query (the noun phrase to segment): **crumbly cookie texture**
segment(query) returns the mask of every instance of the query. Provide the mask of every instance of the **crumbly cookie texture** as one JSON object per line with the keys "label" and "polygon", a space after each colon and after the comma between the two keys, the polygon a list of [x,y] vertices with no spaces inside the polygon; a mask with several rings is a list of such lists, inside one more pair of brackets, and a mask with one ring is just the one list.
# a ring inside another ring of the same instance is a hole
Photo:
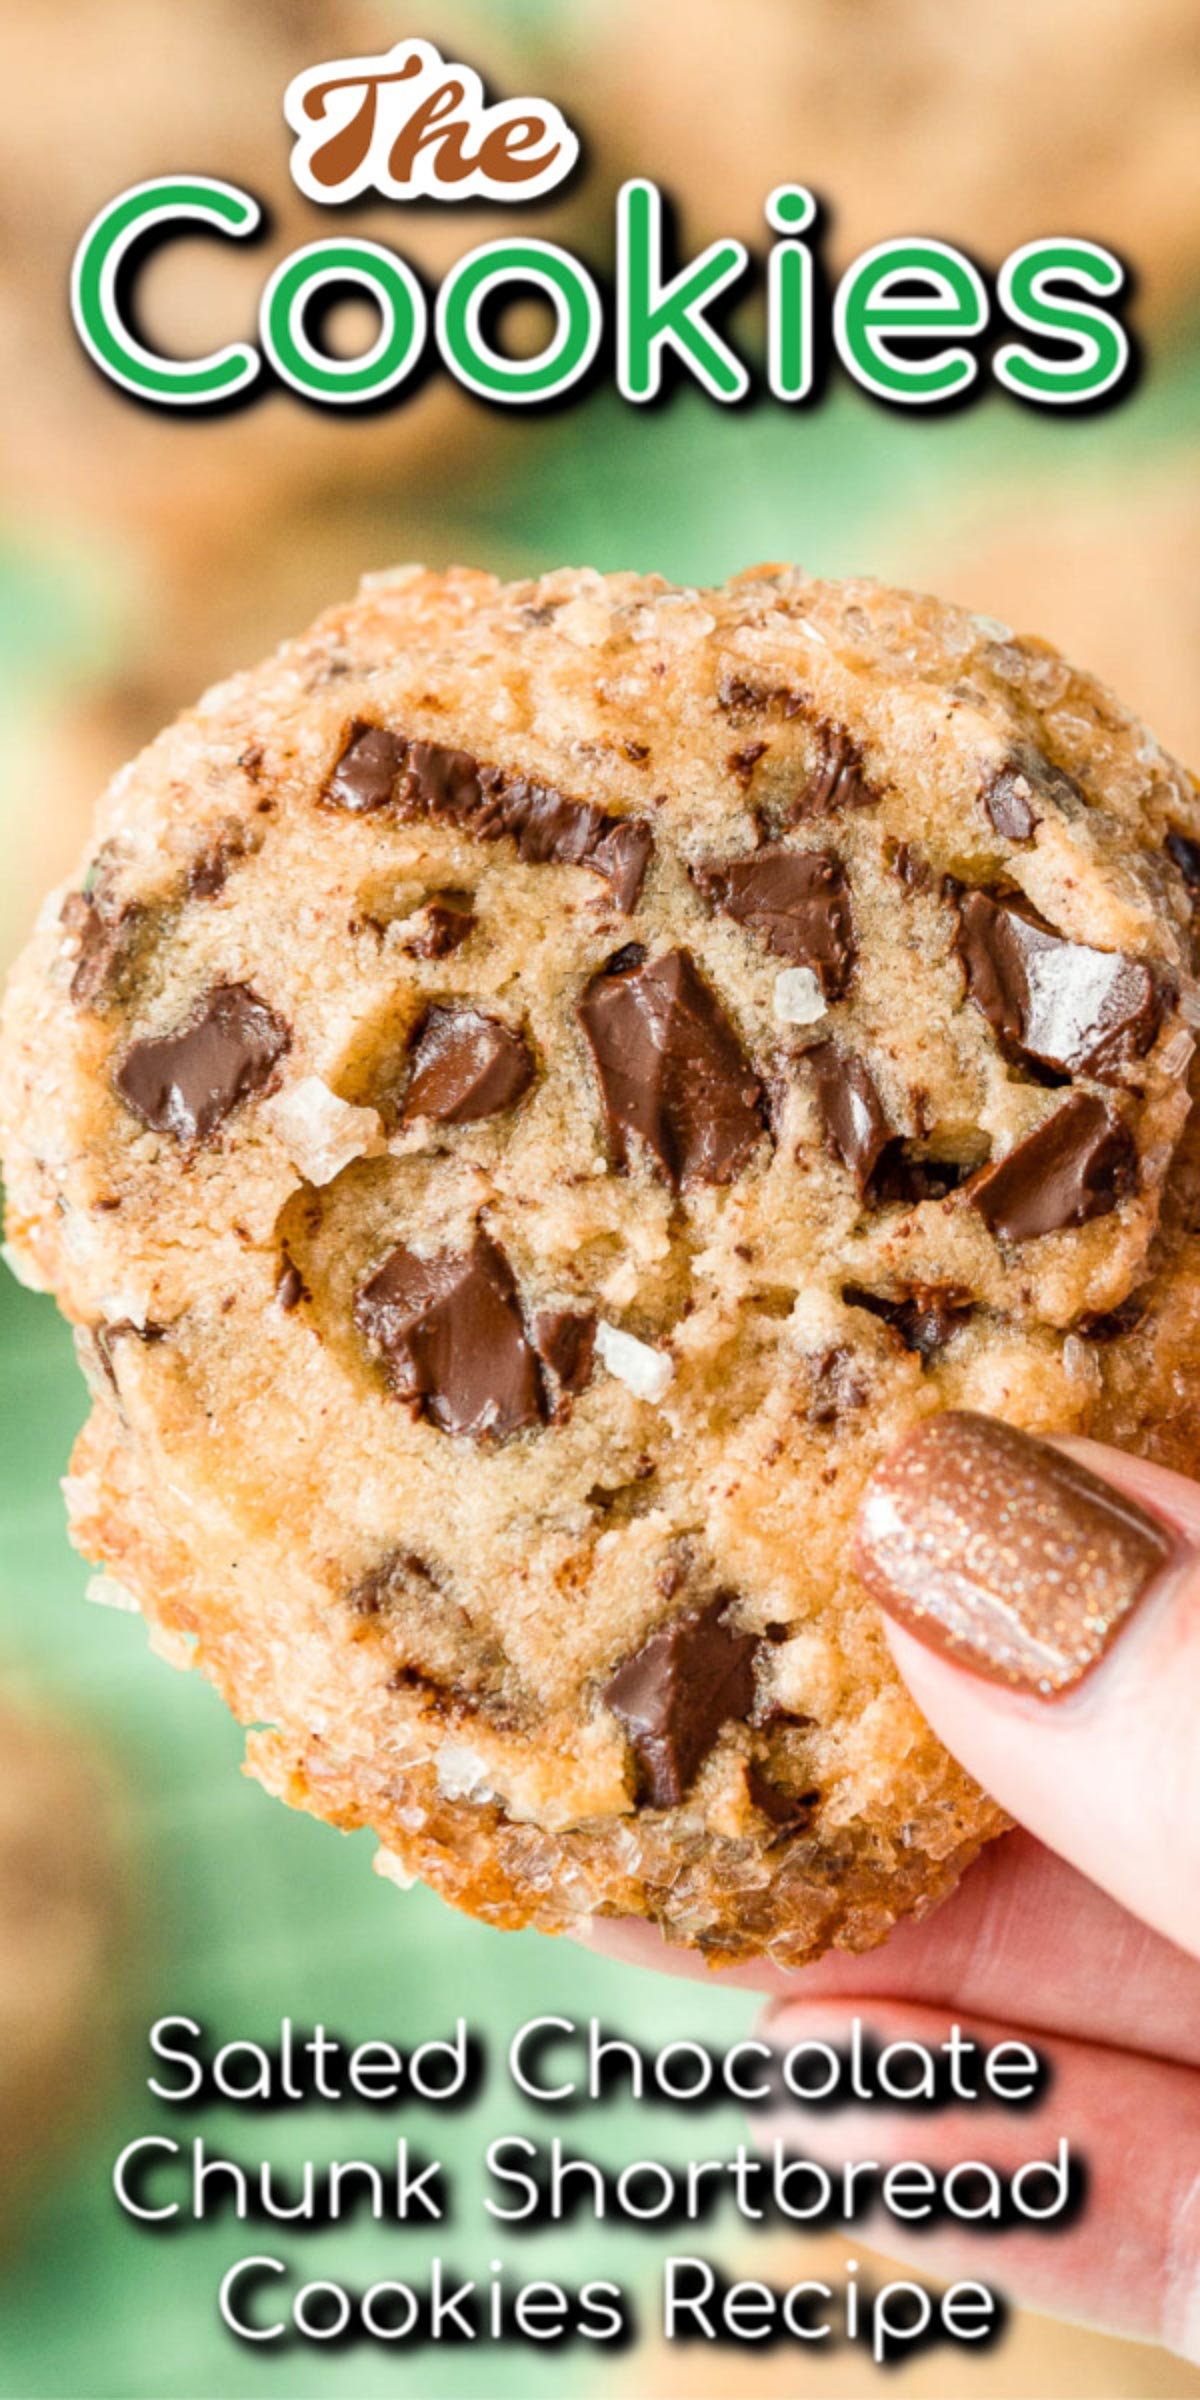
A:
{"label": "crumbly cookie texture", "polygon": [[1200,868],[1197,787],[1113,696],[1048,649],[925,597],[768,567],[709,592],[577,571],[505,587],[482,573],[405,570],[373,582],[262,667],[216,688],[115,781],[78,883],[50,901],[8,994],[0,1098],[13,1257],[73,1318],[95,1405],[68,1479],[73,1532],[250,1725],[250,1767],[272,1791],[345,1827],[373,1825],[385,1864],[498,1925],[564,1929],[595,1913],[641,1913],[715,1961],[867,1946],[940,1897],[1003,1819],[935,1742],[895,1677],[876,1611],[846,1563],[863,1480],[909,1424],[941,1406],[989,1410],[1027,1428],[1095,1432],[1170,1462],[1191,1463],[1199,1430],[1197,1156],[1185,1138],[1196,1005],[1190,916]]}

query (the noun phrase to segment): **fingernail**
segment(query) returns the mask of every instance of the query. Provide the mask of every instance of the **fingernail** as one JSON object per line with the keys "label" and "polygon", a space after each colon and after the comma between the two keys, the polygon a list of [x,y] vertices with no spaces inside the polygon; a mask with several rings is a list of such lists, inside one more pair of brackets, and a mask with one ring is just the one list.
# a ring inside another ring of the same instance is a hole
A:
{"label": "fingernail", "polygon": [[860,1511],[852,1551],[855,1570],[887,1613],[927,1645],[989,1679],[1053,1700],[1076,1685],[1101,1659],[1154,1580],[1181,1547],[1173,1534],[1130,1499],[1058,1449],[990,1417],[946,1411],[923,1421],[871,1479]]}

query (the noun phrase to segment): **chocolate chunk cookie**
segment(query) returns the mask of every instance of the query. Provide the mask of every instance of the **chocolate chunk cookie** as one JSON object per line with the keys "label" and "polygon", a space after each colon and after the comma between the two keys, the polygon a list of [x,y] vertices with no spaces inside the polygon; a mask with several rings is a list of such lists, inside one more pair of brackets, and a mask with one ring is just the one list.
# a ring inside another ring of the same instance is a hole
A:
{"label": "chocolate chunk cookie", "polygon": [[896,1679],[874,1606],[848,1569],[848,1537],[865,1477],[914,1419],[945,1406],[987,1410],[1034,1430],[1092,1431],[1182,1465],[1200,1437],[1200,1143],[1189,1131],[1200,808],[1192,781],[1108,692],[1046,651],[935,600],[776,568],[707,592],[579,572],[506,587],[479,573],[396,572],[178,722],[117,783],[73,887],[49,902],[8,995],[0,1089],[12,1259],[72,1317],[94,1404],[69,1480],[74,1535],[251,1725],[249,1762],[268,1788],[342,1826],[373,1825],[385,1864],[497,1924],[566,1928],[593,1913],[641,1913],[716,1961],[866,1946],[945,1892],[1002,1818],[936,1743]]}

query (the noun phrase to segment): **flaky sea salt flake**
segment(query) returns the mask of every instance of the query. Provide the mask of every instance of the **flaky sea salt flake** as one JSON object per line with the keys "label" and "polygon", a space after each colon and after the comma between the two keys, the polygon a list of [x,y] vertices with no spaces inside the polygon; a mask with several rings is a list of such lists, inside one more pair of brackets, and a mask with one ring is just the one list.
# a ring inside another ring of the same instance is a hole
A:
{"label": "flaky sea salt flake", "polygon": [[265,1105],[263,1113],[286,1150],[294,1167],[308,1182],[320,1186],[329,1183],[356,1158],[377,1153],[383,1146],[382,1123],[375,1109],[353,1106],[339,1098],[319,1076],[311,1075],[289,1086]]}
{"label": "flaky sea salt flake", "polygon": [[673,1379],[675,1366],[669,1357],[620,1329],[601,1321],[597,1327],[595,1343],[596,1353],[610,1374],[622,1382],[634,1397],[657,1405],[661,1402]]}
{"label": "flaky sea salt flake", "polygon": [[810,967],[798,966],[782,970],[776,975],[773,994],[773,1007],[776,1018],[782,1023],[805,1026],[817,1022],[826,1012],[826,1005],[817,975]]}

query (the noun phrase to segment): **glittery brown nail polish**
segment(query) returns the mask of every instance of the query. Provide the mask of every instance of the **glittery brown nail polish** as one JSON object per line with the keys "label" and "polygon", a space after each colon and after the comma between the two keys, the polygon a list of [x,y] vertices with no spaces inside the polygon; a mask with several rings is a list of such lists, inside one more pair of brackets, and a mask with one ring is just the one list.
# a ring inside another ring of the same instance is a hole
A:
{"label": "glittery brown nail polish", "polygon": [[1155,1579],[1183,1544],[1128,1497],[1052,1446],[989,1417],[946,1411],[924,1421],[872,1477],[859,1516],[852,1559],[858,1575],[891,1616],[929,1646],[984,1676],[1051,1700],[1072,1688],[1096,1665]]}

